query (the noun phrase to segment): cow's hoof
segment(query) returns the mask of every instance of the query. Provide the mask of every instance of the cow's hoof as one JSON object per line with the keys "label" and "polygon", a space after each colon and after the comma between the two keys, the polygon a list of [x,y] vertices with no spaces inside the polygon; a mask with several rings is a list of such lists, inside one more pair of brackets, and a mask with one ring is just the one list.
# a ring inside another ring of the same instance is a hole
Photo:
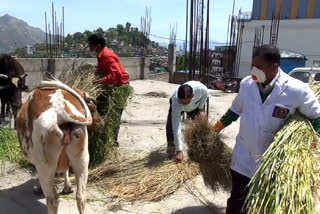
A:
{"label": "cow's hoof", "polygon": [[34,186],[33,191],[34,194],[37,195],[42,195],[43,194],[43,190],[42,190],[41,186]]}
{"label": "cow's hoof", "polygon": [[62,191],[62,193],[63,195],[70,194],[74,192],[72,188],[73,187],[64,187]]}

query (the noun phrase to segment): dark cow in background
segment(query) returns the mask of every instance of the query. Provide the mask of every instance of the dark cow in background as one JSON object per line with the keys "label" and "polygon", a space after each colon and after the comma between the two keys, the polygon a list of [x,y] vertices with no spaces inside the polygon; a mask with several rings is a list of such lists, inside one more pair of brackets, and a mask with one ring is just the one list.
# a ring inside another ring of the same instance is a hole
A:
{"label": "dark cow in background", "polygon": [[5,54],[0,54],[0,88],[1,110],[0,119],[4,119],[10,112],[10,107],[14,116],[15,116],[22,104],[22,91],[27,91],[29,90],[25,83],[27,75],[21,65],[17,60],[10,56]]}

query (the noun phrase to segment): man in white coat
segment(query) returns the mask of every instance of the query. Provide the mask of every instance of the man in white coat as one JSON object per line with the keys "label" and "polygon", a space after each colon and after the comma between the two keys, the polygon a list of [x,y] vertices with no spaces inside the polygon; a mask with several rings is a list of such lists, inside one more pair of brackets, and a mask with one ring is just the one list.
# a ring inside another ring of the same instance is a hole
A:
{"label": "man in white coat", "polygon": [[205,117],[204,108],[208,96],[207,93],[207,87],[198,81],[188,81],[182,85],[177,88],[170,99],[170,106],[168,114],[167,122],[166,126],[167,146],[167,152],[170,157],[175,155],[176,160],[180,163],[183,159],[182,145],[181,128],[181,114],[186,111],[189,118],[194,119],[198,116]]}
{"label": "man in white coat", "polygon": [[219,132],[224,128],[240,117],[240,129],[236,139],[236,143],[234,148],[231,166],[232,186],[231,195],[227,202],[226,214],[232,214],[247,213],[242,209],[248,192],[247,186],[259,166],[261,157],[273,141],[275,135],[288,118],[291,115],[298,111],[313,121],[313,125],[316,131],[320,131],[320,105],[315,95],[308,85],[289,76],[280,69],[280,55],[277,47],[269,45],[265,45],[254,49],[252,75],[243,79],[240,85],[240,90],[226,114],[215,124],[213,125],[213,129]]}

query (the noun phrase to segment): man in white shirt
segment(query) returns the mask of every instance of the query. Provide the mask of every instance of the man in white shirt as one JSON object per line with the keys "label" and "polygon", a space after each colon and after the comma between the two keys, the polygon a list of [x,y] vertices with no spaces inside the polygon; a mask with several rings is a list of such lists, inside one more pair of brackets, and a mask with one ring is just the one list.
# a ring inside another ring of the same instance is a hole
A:
{"label": "man in white shirt", "polygon": [[167,153],[171,156],[175,155],[176,160],[180,163],[183,159],[181,128],[181,114],[186,111],[188,115],[191,119],[195,119],[198,116],[205,117],[204,108],[208,96],[207,91],[207,87],[198,81],[189,81],[180,86],[175,90],[173,95],[170,100],[170,106],[167,120],[166,131],[167,141],[168,145],[167,149]]}
{"label": "man in white shirt", "polygon": [[242,210],[248,191],[248,185],[251,179],[254,175],[259,167],[262,156],[273,141],[275,135],[291,115],[298,111],[306,117],[313,121],[313,125],[316,131],[320,132],[320,105],[317,98],[308,85],[300,81],[289,76],[280,69],[280,54],[277,47],[269,45],[265,45],[255,49],[253,57],[251,76],[245,77],[240,84],[240,90],[226,114],[213,126],[213,129],[218,132],[229,125],[240,117],[240,129],[236,139],[236,143],[234,148],[231,166],[232,186],[231,195],[228,200],[227,205],[226,214],[244,214],[247,210]]}

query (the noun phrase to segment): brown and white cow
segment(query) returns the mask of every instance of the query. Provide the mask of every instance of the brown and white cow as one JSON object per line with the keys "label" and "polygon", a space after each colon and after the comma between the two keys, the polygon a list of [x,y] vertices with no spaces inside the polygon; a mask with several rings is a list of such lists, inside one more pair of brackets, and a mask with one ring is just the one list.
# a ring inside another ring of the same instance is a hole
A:
{"label": "brown and white cow", "polygon": [[40,184],[45,196],[49,214],[56,214],[58,209],[59,200],[54,183],[54,177],[56,172],[66,172],[65,189],[71,189],[71,184],[68,177],[68,170],[70,166],[73,168],[77,183],[77,191],[76,196],[78,209],[81,214],[84,213],[86,201],[86,188],[88,173],[88,166],[89,160],[87,127],[100,128],[103,126],[103,120],[97,112],[95,106],[91,101],[86,94],[79,90],[75,91],[66,85],[58,81],[43,81],[40,86],[31,92],[27,100],[22,106],[16,118],[16,127],[21,148],[26,159],[35,166],[39,176]]}

